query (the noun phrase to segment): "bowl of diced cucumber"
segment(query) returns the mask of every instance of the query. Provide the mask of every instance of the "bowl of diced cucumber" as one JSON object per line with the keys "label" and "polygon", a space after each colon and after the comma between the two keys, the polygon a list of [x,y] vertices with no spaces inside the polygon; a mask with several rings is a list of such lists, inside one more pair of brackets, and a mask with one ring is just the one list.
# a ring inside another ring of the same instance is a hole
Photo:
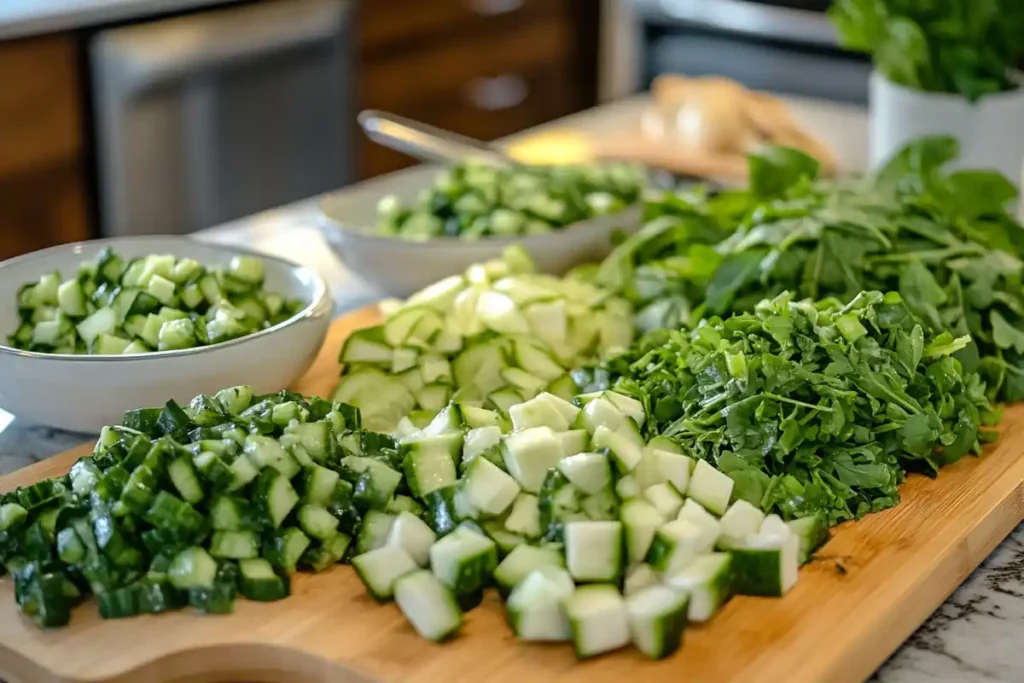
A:
{"label": "bowl of diced cucumber", "polygon": [[433,282],[465,271],[470,265],[498,257],[506,247],[518,243],[530,253],[541,272],[559,275],[581,263],[600,260],[610,252],[615,231],[632,232],[639,227],[641,212],[639,205],[645,181],[644,170],[633,165],[616,163],[587,166],[513,167],[499,168],[478,163],[466,163],[439,170],[433,177],[417,174],[405,182],[392,182],[391,193],[380,198],[375,207],[362,195],[330,194],[321,199],[323,235],[341,261],[353,272],[384,295],[406,297]]}
{"label": "bowl of diced cucumber", "polygon": [[0,406],[20,419],[75,431],[92,432],[118,421],[125,410],[210,392],[226,385],[249,384],[262,394],[282,390],[309,368],[325,338],[333,306],[325,280],[313,270],[273,257],[205,243],[181,236],[153,236],[104,239],[54,247],[0,263]]}

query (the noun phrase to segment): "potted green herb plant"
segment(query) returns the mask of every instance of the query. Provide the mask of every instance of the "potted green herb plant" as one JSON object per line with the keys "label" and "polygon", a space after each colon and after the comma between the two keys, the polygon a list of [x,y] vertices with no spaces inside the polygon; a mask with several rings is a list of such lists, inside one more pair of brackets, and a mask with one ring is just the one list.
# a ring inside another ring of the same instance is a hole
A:
{"label": "potted green herb plant", "polygon": [[872,164],[877,167],[909,141],[927,135],[948,135],[957,139],[963,152],[961,166],[993,168],[1020,184],[1024,159],[1024,81],[1016,67],[1024,56],[1024,0],[835,0],[829,12],[844,46],[871,54],[875,66],[870,85],[871,114],[870,131]]}

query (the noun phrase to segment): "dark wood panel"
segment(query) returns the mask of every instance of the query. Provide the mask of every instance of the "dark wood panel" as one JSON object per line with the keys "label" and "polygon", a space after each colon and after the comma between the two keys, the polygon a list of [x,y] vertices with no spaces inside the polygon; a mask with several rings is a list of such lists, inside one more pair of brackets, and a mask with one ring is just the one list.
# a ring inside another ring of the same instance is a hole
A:
{"label": "dark wood panel", "polygon": [[83,240],[91,237],[88,221],[87,200],[81,165],[78,160],[73,159],[41,169],[12,176],[0,176],[0,260],[58,244]]}
{"label": "dark wood panel", "polygon": [[[470,89],[462,88],[439,94],[431,99],[411,102],[394,110],[398,114],[416,118],[430,124],[483,140],[493,140],[582,109],[585,105],[572,95],[572,71],[563,65],[548,67],[542,66],[529,71],[522,71],[505,76],[516,81],[505,86],[507,91],[524,90],[503,95],[494,95],[494,104],[503,106],[484,107],[477,102]],[[393,171],[413,164],[417,161],[405,155],[361,138],[362,177],[369,177]]]}
{"label": "dark wood panel", "polygon": [[411,43],[426,40],[434,41],[443,36],[449,36],[459,33],[486,31],[528,21],[560,10],[566,0],[368,0],[362,4],[359,20],[359,30],[362,49],[374,52],[386,50],[402,52]]}

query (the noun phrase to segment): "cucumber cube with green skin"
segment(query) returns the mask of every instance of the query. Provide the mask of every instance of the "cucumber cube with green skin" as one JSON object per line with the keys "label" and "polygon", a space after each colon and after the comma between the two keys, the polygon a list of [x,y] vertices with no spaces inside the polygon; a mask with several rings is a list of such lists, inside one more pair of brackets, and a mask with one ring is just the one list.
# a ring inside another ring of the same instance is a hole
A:
{"label": "cucumber cube with green skin", "polygon": [[487,459],[481,457],[473,460],[467,469],[459,485],[467,503],[484,517],[496,517],[502,515],[513,503],[520,491],[515,479]]}
{"label": "cucumber cube with green skin", "polygon": [[593,435],[599,427],[604,427],[610,430],[615,431],[625,425],[627,418],[618,408],[607,399],[600,397],[587,402],[584,406],[580,415],[577,419],[577,423]]}
{"label": "cucumber cube with green skin", "polygon": [[393,596],[395,583],[403,576],[419,570],[419,566],[402,548],[395,546],[384,546],[352,558],[352,564],[356,572],[374,599],[379,602],[385,602],[391,600]]}
{"label": "cucumber cube with green skin", "polygon": [[644,589],[628,597],[626,601],[626,609],[632,641],[635,647],[652,659],[663,659],[678,650],[682,641],[683,632],[687,622],[688,596],[663,586],[655,585]]}
{"label": "cucumber cube with green skin", "polygon": [[327,505],[333,498],[340,476],[336,471],[315,464],[305,469],[303,502],[310,504]]}
{"label": "cucumber cube with green skin", "polygon": [[460,595],[470,594],[482,588],[486,585],[497,566],[497,548],[493,541],[485,536],[461,527],[439,540],[430,548],[430,565],[434,574],[440,581]]}
{"label": "cucumber cube with green skin", "polygon": [[741,544],[747,539],[757,533],[765,516],[763,512],[746,500],[739,499],[732,503],[720,520],[720,536],[717,545],[722,549],[727,549],[735,545]]}
{"label": "cucumber cube with green skin", "polygon": [[504,528],[510,532],[531,539],[540,537],[542,533],[540,518],[539,499],[532,494],[520,493],[513,503],[511,510],[505,519]]}
{"label": "cucumber cube with green skin", "polygon": [[604,490],[612,484],[612,475],[611,466],[607,456],[597,453],[581,453],[563,458],[558,464],[558,468],[571,483],[586,494],[596,494]]}
{"label": "cucumber cube with green skin", "polygon": [[827,541],[829,535],[827,526],[819,513],[786,522],[792,532],[799,540],[798,558],[801,565],[809,561],[813,552]]}
{"label": "cucumber cube with green skin", "polygon": [[596,584],[578,587],[565,601],[565,608],[570,627],[574,649],[578,658],[585,659],[626,646],[630,643],[629,624],[625,602],[615,586],[606,584]]}
{"label": "cucumber cube with green skin", "polygon": [[298,510],[297,516],[300,528],[310,537],[323,541],[330,540],[337,532],[339,520],[326,509],[319,505],[307,504],[301,506]]}
{"label": "cucumber cube with green skin", "polygon": [[645,589],[651,586],[660,585],[661,579],[658,573],[653,570],[650,566],[644,563],[640,563],[633,566],[628,572],[624,581],[623,594],[628,597]]}
{"label": "cucumber cube with green skin", "polygon": [[[550,392],[546,391],[541,393],[535,398],[546,403],[560,412],[567,422],[571,425],[575,423],[581,413],[581,409],[573,404],[573,403]],[[566,375],[560,374],[555,380]]]}
{"label": "cucumber cube with green skin", "polygon": [[687,499],[679,513],[677,519],[690,521],[701,529],[702,535],[697,548],[698,555],[711,551],[714,547],[721,532],[721,523],[718,518],[712,515],[693,499]]}
{"label": "cucumber cube with green skin", "polygon": [[629,501],[640,498],[642,492],[639,483],[633,475],[624,475],[617,480],[615,486],[615,491],[621,500],[625,501]]}
{"label": "cucumber cube with green skin", "polygon": [[[552,546],[533,546],[522,544],[511,550],[507,556],[503,559],[494,572],[494,579],[500,593],[505,597],[529,575],[537,570],[549,567],[564,569],[565,563],[561,552]],[[570,577],[570,588],[572,582]]]}
{"label": "cucumber cube with green skin", "polygon": [[403,576],[396,581],[394,587],[394,596],[396,603],[403,614],[410,622],[418,633],[425,638],[438,642],[443,640],[456,632],[462,624],[463,614],[451,589],[440,581],[429,570],[419,570]]}
{"label": "cucumber cube with green skin", "polygon": [[262,471],[255,484],[255,497],[258,504],[271,528],[279,528],[292,509],[299,502],[299,497],[286,477],[270,468]]}
{"label": "cucumber cube with green skin", "polygon": [[672,484],[679,492],[685,492],[689,489],[691,475],[695,466],[695,460],[685,455],[659,449],[648,447],[647,452],[652,456],[659,478]]}
{"label": "cucumber cube with green skin", "polygon": [[625,502],[622,506],[620,513],[624,531],[628,562],[632,564],[643,561],[646,557],[656,532],[666,521],[653,505],[644,500],[636,499]]}
{"label": "cucumber cube with green skin", "polygon": [[501,423],[501,418],[500,414],[494,411],[466,404],[462,404],[461,409],[465,423],[472,429],[493,426],[500,427]]}
{"label": "cucumber cube with green skin", "polygon": [[428,566],[430,549],[437,539],[437,535],[422,519],[407,511],[402,511],[397,514],[388,531],[386,542],[386,546],[395,546],[401,548],[418,566],[423,567]]}
{"label": "cucumber cube with green skin", "polygon": [[742,595],[777,597],[784,595],[796,583],[799,566],[799,538],[793,534],[784,538],[772,533],[764,535],[760,534],[731,549],[732,592]]}
{"label": "cucumber cube with green skin", "polygon": [[717,470],[704,460],[699,460],[696,464],[686,492],[689,497],[694,499],[709,511],[717,515],[725,514],[729,504],[734,484],[733,480],[727,475]]}
{"label": "cucumber cube with green skin", "polygon": [[461,451],[463,438],[461,434],[444,434],[403,442],[400,446],[400,453],[403,458],[403,466],[410,489],[415,496],[423,498],[433,491],[456,482],[457,476],[455,463]]}
{"label": "cucumber cube with green skin", "polygon": [[588,450],[590,443],[590,435],[586,430],[580,429],[576,429],[563,432],[559,432],[557,436],[562,446],[563,457],[566,457],[582,453]]}
{"label": "cucumber cube with green skin", "polygon": [[666,519],[674,519],[684,505],[684,499],[682,495],[671,483],[665,482],[648,487],[642,493],[642,497],[658,510],[659,514]]}
{"label": "cucumber cube with green skin", "polygon": [[674,590],[689,595],[688,617],[691,622],[703,622],[709,620],[731,595],[731,568],[732,556],[728,553],[709,553],[696,558],[681,571],[665,576],[665,584]]}
{"label": "cucumber cube with green skin", "polygon": [[551,564],[532,571],[516,584],[507,601],[508,618],[514,633],[519,639],[529,641],[565,641],[571,637],[571,629],[563,603],[574,594],[574,586],[571,576],[562,568]]}
{"label": "cucumber cube with green skin", "polygon": [[247,599],[264,602],[275,601],[287,597],[290,592],[290,584],[287,574],[276,572],[273,567],[266,559],[260,558],[239,560],[239,592]]}
{"label": "cucumber cube with green skin", "polygon": [[611,390],[604,392],[603,397],[611,402],[618,410],[631,419],[638,425],[642,425],[645,419],[645,412],[642,404],[639,400],[616,391]]}
{"label": "cucumber cube with green skin", "polygon": [[570,423],[557,408],[539,396],[513,406],[508,411],[515,431],[539,427],[547,427],[556,432],[563,432],[569,429]]}
{"label": "cucumber cube with green skin", "polygon": [[607,448],[616,462],[619,472],[624,474],[630,472],[638,466],[643,454],[643,445],[642,440],[624,425],[619,431],[614,431],[604,426],[599,426],[594,432],[592,441],[595,448],[602,449]]}
{"label": "cucumber cube with green skin", "polygon": [[376,510],[369,510],[364,517],[359,529],[356,541],[356,554],[362,554],[385,545],[392,525],[395,521],[395,516]]}
{"label": "cucumber cube with green skin", "polygon": [[674,573],[686,567],[698,554],[697,550],[701,542],[703,534],[700,527],[687,520],[675,520],[662,525],[656,532],[646,556],[645,560],[654,569],[661,572]]}
{"label": "cucumber cube with green skin", "polygon": [[623,545],[623,525],[617,521],[570,521],[565,526],[564,537],[567,567],[574,580],[578,582],[614,582],[620,578],[624,568]]}
{"label": "cucumber cube with green skin", "polygon": [[557,466],[563,455],[561,442],[549,427],[537,427],[510,434],[505,441],[504,459],[507,470],[518,482],[524,491],[535,494],[539,492],[548,470]]}
{"label": "cucumber cube with green skin", "polygon": [[501,429],[497,426],[485,426],[471,429],[466,433],[462,453],[462,462],[467,463],[477,456],[500,443],[502,434]]}
{"label": "cucumber cube with green skin", "polygon": [[244,451],[246,456],[259,471],[267,467],[275,469],[288,479],[293,478],[301,469],[298,463],[284,448],[277,439],[259,434],[250,434],[245,438]]}

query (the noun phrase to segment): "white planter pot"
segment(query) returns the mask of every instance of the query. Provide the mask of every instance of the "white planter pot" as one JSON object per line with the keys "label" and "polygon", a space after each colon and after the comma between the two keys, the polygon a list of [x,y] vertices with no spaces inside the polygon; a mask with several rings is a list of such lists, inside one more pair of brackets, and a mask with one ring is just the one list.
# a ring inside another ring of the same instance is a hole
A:
{"label": "white planter pot", "polygon": [[957,168],[988,168],[998,170],[1020,187],[1024,170],[1024,89],[987,96],[972,104],[959,95],[920,92],[893,83],[876,70],[870,80],[870,159],[872,168],[878,168],[894,153],[911,140],[927,135],[950,135],[960,142],[961,158],[950,166]]}

